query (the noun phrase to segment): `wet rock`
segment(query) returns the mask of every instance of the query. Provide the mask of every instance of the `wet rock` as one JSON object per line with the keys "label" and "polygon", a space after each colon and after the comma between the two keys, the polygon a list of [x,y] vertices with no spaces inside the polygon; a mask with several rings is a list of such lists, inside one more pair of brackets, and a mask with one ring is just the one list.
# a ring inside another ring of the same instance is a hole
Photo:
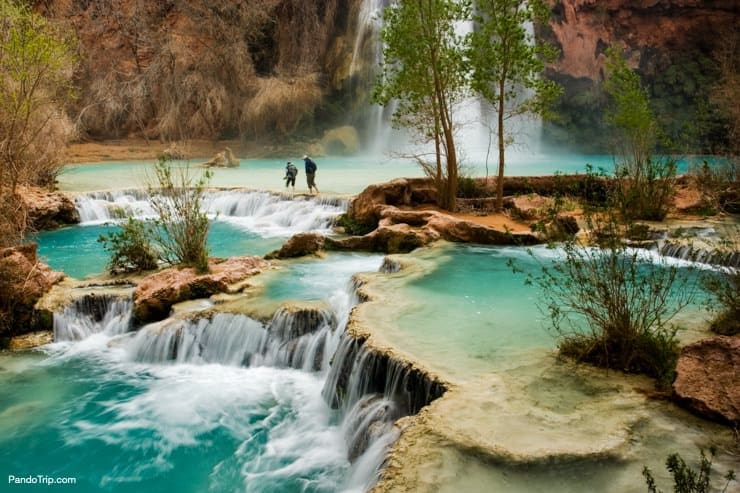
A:
{"label": "wet rock", "polygon": [[58,192],[53,192],[36,187],[20,187],[19,193],[27,208],[31,227],[37,231],[57,228],[64,225],[80,223],[80,218],[74,203],[69,197],[62,193]]}
{"label": "wet rock", "polygon": [[679,357],[676,370],[676,378],[673,385],[674,396],[680,405],[705,418],[737,426],[740,422],[740,355],[740,337],[715,336],[684,347]]}
{"label": "wet rock", "polygon": [[12,337],[7,344],[7,349],[14,351],[20,351],[27,350],[42,346],[53,342],[54,336],[53,332],[44,330],[45,331],[37,331]]}
{"label": "wet rock", "polygon": [[300,233],[293,236],[279,249],[265,255],[265,259],[274,259],[293,258],[316,254],[324,249],[325,239],[321,234],[315,233]]}
{"label": "wet rock", "polygon": [[65,277],[64,273],[54,271],[47,265],[38,260],[35,242],[15,247],[0,249],[0,335],[12,336],[28,332],[34,329],[33,322],[34,307],[37,301],[57,283]]}
{"label": "wet rock", "polygon": [[139,323],[147,323],[156,321],[166,318],[174,304],[188,300],[208,297],[216,293],[229,292],[233,286],[247,278],[260,273],[268,264],[261,257],[233,257],[226,260],[218,259],[209,259],[210,272],[206,274],[199,274],[192,268],[183,268],[173,267],[148,276],[141,281],[134,292],[134,316]]}

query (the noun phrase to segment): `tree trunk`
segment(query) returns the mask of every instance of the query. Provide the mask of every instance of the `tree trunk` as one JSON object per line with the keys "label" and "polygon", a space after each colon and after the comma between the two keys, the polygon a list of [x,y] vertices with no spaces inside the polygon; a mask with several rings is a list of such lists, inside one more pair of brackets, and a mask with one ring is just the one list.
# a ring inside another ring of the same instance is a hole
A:
{"label": "tree trunk", "polygon": [[503,210],[503,187],[504,181],[505,159],[504,121],[505,86],[503,77],[499,82],[498,122],[498,134],[499,164],[495,209],[499,212]]}

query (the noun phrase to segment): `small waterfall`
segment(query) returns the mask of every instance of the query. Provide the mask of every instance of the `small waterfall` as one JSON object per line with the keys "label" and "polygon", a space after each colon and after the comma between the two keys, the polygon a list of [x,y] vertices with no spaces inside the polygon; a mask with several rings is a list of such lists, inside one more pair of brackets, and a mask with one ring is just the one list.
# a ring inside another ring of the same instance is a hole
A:
{"label": "small waterfall", "polygon": [[656,246],[657,251],[663,256],[700,263],[725,267],[740,268],[740,251],[730,251],[714,250],[707,248],[696,247],[690,244],[668,241]]}
{"label": "small waterfall", "polygon": [[245,315],[225,313],[218,313],[209,318],[189,320],[169,319],[143,327],[131,341],[128,350],[134,360],[152,363],[172,361],[180,363],[217,363],[226,365],[288,367],[310,371],[325,370],[329,363],[325,353],[327,342],[336,327],[336,321],[330,313],[322,310],[285,307],[277,311],[267,326]]}
{"label": "small waterfall", "polygon": [[118,191],[92,192],[80,195],[75,198],[76,207],[82,224],[100,224],[108,221],[124,219],[129,216],[140,218],[150,218],[154,216],[154,212],[149,203],[149,194],[143,190],[122,190]]}
{"label": "small waterfall", "polygon": [[131,300],[110,296],[100,296],[91,294],[75,301],[60,313],[54,313],[53,320],[54,341],[79,341],[97,333],[104,333],[112,336],[128,332],[132,326],[132,310],[133,304]]}
{"label": "small waterfall", "polygon": [[[345,211],[347,207],[347,201],[328,197],[311,198],[283,196],[267,192],[236,190],[207,191],[204,195],[204,210],[219,219],[231,222],[266,236],[288,236],[295,233],[309,231],[324,231],[330,229],[334,218]],[[124,191],[96,192],[76,196],[75,202],[83,225],[97,224],[124,219],[129,216],[141,219],[155,218],[155,213],[150,204],[150,195],[144,190],[125,190]]]}

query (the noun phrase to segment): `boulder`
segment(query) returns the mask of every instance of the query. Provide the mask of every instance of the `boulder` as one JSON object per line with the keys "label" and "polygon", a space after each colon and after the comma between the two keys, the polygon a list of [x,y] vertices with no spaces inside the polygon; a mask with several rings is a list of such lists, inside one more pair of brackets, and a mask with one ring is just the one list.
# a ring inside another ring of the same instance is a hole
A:
{"label": "boulder", "polygon": [[676,378],[673,384],[674,396],[678,403],[702,417],[736,426],[740,423],[740,361],[740,337],[717,336],[683,347],[677,363]]}
{"label": "boulder", "polygon": [[54,271],[47,265],[38,260],[35,242],[15,247],[0,249],[0,335],[11,336],[22,334],[33,330],[33,322],[34,307],[37,301],[57,283],[65,277],[63,273]]}
{"label": "boulder", "polygon": [[54,342],[54,335],[53,331],[46,330],[42,330],[12,337],[7,344],[7,349],[14,351],[21,351],[28,350]]}
{"label": "boulder", "polygon": [[19,194],[27,208],[31,228],[38,231],[57,228],[64,225],[80,223],[79,214],[74,203],[69,197],[62,193],[58,192],[53,192],[37,187],[19,187]]}
{"label": "boulder", "polygon": [[395,206],[409,206],[426,203],[436,203],[436,194],[432,181],[425,178],[410,179],[406,178],[400,178],[384,183],[371,185],[366,188],[351,201],[346,215],[358,224],[377,224],[384,206],[390,205]]}
{"label": "boulder", "polygon": [[315,233],[300,233],[293,236],[278,250],[268,253],[264,259],[275,259],[292,258],[315,254],[324,249],[325,238],[321,234]]}
{"label": "boulder", "polygon": [[259,257],[233,257],[226,260],[220,259],[209,259],[209,273],[199,274],[192,268],[184,268],[174,267],[149,275],[140,282],[134,293],[134,316],[139,323],[147,323],[156,321],[166,318],[170,313],[172,306],[177,303],[188,300],[208,297],[216,293],[227,292],[234,290],[234,285],[242,281],[246,278],[258,274],[268,265],[266,261]]}
{"label": "boulder", "polygon": [[545,216],[547,209],[552,207],[554,203],[554,199],[550,197],[545,197],[535,193],[514,196],[504,198],[504,208],[508,209],[516,216],[522,219],[529,220],[535,220],[540,219]]}
{"label": "boulder", "polygon": [[211,159],[201,164],[202,167],[239,167],[240,163],[238,159],[234,155],[230,148],[226,147],[224,151],[216,153]]}

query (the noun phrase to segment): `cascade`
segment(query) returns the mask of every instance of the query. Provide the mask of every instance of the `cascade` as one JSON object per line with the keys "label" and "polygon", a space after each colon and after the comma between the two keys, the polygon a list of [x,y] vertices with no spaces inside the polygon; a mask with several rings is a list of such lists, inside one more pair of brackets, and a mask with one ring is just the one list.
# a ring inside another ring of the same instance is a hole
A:
{"label": "cascade", "polygon": [[[329,197],[308,198],[283,196],[267,192],[238,190],[207,191],[204,195],[204,210],[218,219],[242,225],[255,232],[269,236],[280,236],[293,234],[299,232],[329,229],[335,216],[345,211],[348,201]],[[83,225],[98,224],[123,219],[130,215],[140,219],[152,218],[156,215],[149,202],[149,194],[143,190],[124,190],[120,191],[94,192],[77,196],[75,202]]]}
{"label": "cascade", "polygon": [[725,267],[740,268],[740,251],[721,251],[698,247],[684,243],[667,241],[659,244],[655,247],[660,255],[704,264],[716,265]]}
{"label": "cascade", "polygon": [[132,326],[132,314],[133,304],[130,299],[122,299],[114,296],[98,295],[91,294],[74,301],[60,313],[54,313],[53,318],[54,341],[79,341],[97,333],[102,333],[112,336],[128,332]]}
{"label": "cascade", "polygon": [[[366,347],[366,339],[353,337],[345,331],[350,317],[352,307],[361,301],[360,282],[353,279],[346,289],[339,289],[326,300],[329,308],[303,307],[285,305],[276,311],[269,322],[262,322],[241,314],[204,312],[189,319],[172,318],[142,327],[133,335],[120,340],[128,359],[144,363],[163,363],[216,364],[234,366],[291,368],[325,375],[322,393],[330,407],[340,411],[348,458],[353,464],[346,488],[367,490],[374,483],[388,447],[399,435],[393,424],[400,417],[415,413],[445,392],[445,387],[421,370],[391,356]],[[132,301],[114,297],[90,295],[75,301],[62,312],[53,315],[56,340],[79,340],[97,333],[104,333],[112,337],[121,337],[131,329]]]}

